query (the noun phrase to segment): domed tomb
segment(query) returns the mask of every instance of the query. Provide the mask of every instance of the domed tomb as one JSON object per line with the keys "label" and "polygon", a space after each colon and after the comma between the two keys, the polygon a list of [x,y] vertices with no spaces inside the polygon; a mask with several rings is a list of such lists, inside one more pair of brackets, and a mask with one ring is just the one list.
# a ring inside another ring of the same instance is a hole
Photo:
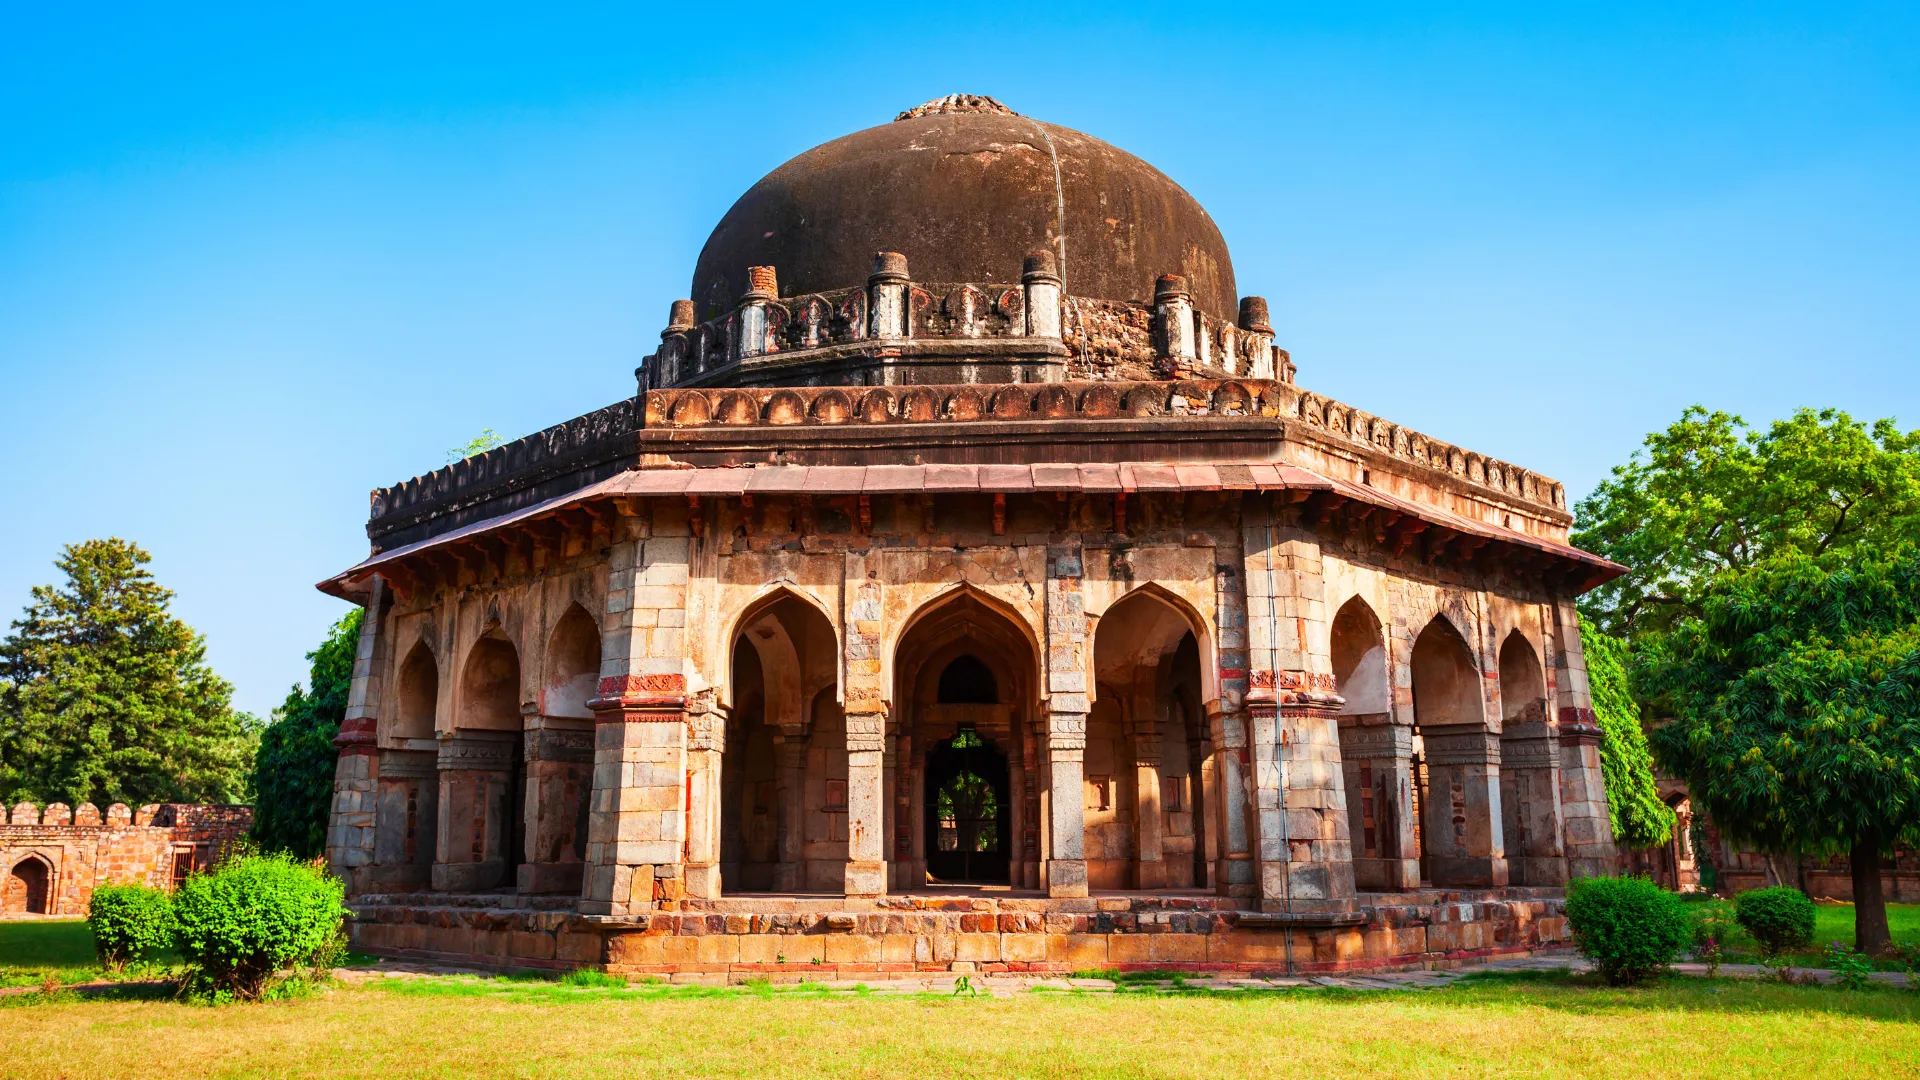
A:
{"label": "domed tomb", "polygon": [[1040,249],[1056,252],[1066,294],[1149,304],[1159,274],[1184,276],[1197,311],[1231,323],[1238,296],[1228,249],[1217,227],[1195,199],[1155,167],[1097,138],[1014,113],[990,98],[956,95],[904,112],[895,121],[844,136],[803,153],[766,175],[737,201],[712,232],[696,264],[691,295],[701,318],[717,318],[749,290],[748,266],[774,267],[781,296],[793,296],[863,285],[879,250],[903,253],[917,282],[1019,283],[1025,254]]}

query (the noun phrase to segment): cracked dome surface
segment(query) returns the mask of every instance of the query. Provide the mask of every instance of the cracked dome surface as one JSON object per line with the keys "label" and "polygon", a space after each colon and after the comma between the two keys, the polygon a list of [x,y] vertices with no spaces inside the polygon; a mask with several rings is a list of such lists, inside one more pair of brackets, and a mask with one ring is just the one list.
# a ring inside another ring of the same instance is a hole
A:
{"label": "cracked dome surface", "polygon": [[889,122],[822,144],[781,165],[741,196],[713,230],[696,264],[691,295],[703,319],[726,311],[748,290],[747,266],[773,265],[782,297],[862,285],[879,250],[906,254],[914,281],[1017,283],[1026,252],[1044,248],[1060,253],[1064,231],[1063,278],[1070,295],[1149,303],[1158,274],[1187,276],[1196,308],[1230,323],[1237,312],[1236,284],[1226,244],[1211,218],[1191,195],[1147,162],[1089,135],[1007,112],[939,109],[917,116],[937,101]]}

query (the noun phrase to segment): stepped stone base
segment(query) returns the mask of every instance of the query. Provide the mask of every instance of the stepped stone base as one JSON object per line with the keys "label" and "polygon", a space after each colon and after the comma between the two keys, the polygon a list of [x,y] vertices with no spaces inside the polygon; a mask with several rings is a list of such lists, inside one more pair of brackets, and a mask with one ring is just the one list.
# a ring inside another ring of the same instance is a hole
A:
{"label": "stepped stone base", "polygon": [[[365,895],[354,900],[353,945],[371,954],[502,968],[590,968],[635,975],[767,978],[776,981],[874,977],[932,971],[1063,973],[1088,969],[1271,972],[1287,970],[1289,945],[1296,973],[1447,967],[1569,943],[1561,890],[1516,888],[1360,895],[1357,911],[1366,921],[1346,926],[1272,919],[1244,909],[1236,898],[1165,893],[1106,894],[1068,900],[1010,893],[894,895],[865,900],[831,896],[750,896],[682,903],[674,910],[616,919],[577,915],[572,898],[486,894]],[[1327,916],[1325,923],[1354,922],[1349,916]]]}

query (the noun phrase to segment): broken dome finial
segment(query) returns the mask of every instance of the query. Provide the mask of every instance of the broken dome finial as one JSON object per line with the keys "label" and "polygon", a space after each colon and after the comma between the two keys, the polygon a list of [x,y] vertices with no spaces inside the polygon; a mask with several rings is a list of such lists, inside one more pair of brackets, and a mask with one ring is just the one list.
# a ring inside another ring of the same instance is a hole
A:
{"label": "broken dome finial", "polygon": [[966,94],[950,94],[897,114],[894,120],[899,121],[943,114],[981,114],[1015,116],[1020,115],[990,96]]}

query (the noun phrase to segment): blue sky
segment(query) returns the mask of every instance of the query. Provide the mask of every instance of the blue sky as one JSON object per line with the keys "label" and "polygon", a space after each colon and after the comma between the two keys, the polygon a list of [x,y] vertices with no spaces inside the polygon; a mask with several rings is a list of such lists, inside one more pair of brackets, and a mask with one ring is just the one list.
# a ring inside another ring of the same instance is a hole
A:
{"label": "blue sky", "polygon": [[489,426],[512,438],[625,397],[713,222],[759,176],[802,150],[948,92],[991,93],[1019,111],[1097,135],[1154,162],[1202,200],[1229,240],[1242,292],[1266,295],[1304,385],[1438,436],[1541,470],[1583,494],[1649,432],[1697,401],[1763,422],[1807,404],[1920,422],[1920,17],[1912,5],[1476,7],[1146,5],[1126,19],[1060,5],[928,9],[925,19],[866,8],[513,8],[358,4],[114,7],[0,3],[0,451],[8,465],[0,532],[0,617],[15,618],[63,543],[114,533],[142,543],[246,709],[265,714],[305,672],[303,655],[344,607],[310,586],[363,556],[367,490],[444,464],[446,450]]}

